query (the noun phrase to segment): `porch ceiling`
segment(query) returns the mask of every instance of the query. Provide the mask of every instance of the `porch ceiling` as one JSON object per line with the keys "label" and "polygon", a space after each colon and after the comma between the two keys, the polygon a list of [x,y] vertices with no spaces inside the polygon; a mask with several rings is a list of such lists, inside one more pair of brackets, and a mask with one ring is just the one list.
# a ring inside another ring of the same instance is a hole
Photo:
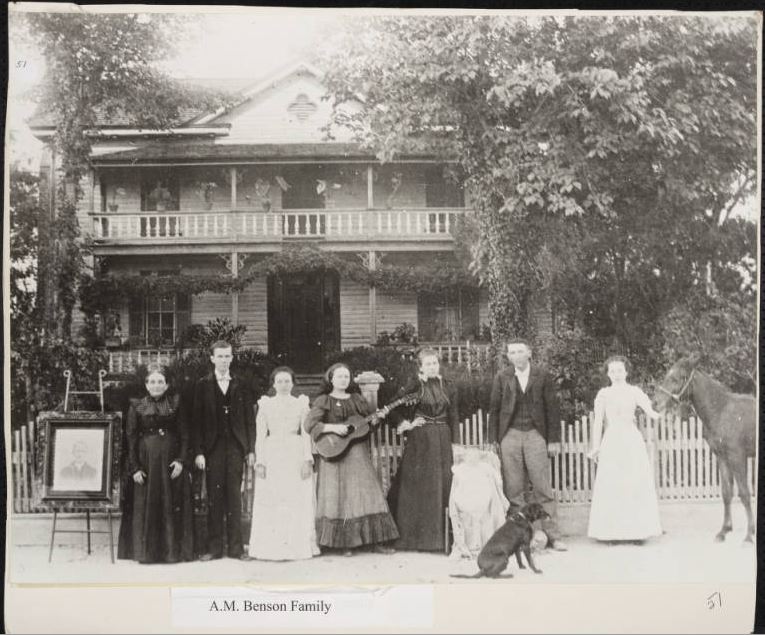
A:
{"label": "porch ceiling", "polygon": [[[93,158],[93,164],[103,166],[124,164],[128,165],[152,163],[184,162],[195,163],[281,160],[300,160],[353,159],[371,161],[377,161],[375,154],[353,143],[305,143],[283,144],[254,144],[152,143],[134,149],[103,154]],[[413,155],[405,157],[408,159],[433,160],[425,155]]]}
{"label": "porch ceiling", "polygon": [[453,241],[441,238],[434,237],[427,239],[417,240],[415,244],[411,241],[356,240],[328,245],[325,240],[309,241],[279,241],[254,243],[235,240],[220,240],[213,243],[209,240],[170,244],[161,240],[152,241],[143,239],[132,243],[112,244],[92,244],[91,249],[92,253],[97,256],[182,255],[219,254],[234,251],[241,253],[276,253],[282,251],[283,244],[313,244],[332,252],[361,252],[365,253],[370,251],[427,253],[440,252],[452,252],[454,248]]}

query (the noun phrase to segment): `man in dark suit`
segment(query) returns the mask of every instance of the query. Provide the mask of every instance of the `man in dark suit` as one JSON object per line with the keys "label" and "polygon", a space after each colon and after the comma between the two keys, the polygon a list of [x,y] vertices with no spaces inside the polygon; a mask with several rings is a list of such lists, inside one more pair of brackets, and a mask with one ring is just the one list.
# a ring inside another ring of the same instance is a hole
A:
{"label": "man in dark suit", "polygon": [[231,345],[224,341],[216,341],[211,348],[211,360],[215,372],[197,381],[193,402],[192,429],[192,441],[195,453],[195,464],[198,469],[207,470],[208,516],[208,552],[201,556],[201,560],[219,559],[224,555],[223,526],[225,522],[229,558],[248,559],[244,552],[241,525],[241,486],[245,456],[250,465],[254,465],[255,420],[253,406],[253,397],[247,387],[238,378],[230,376],[229,369],[233,358]]}
{"label": "man in dark suit", "polygon": [[551,518],[542,523],[552,549],[566,550],[566,545],[559,539],[555,500],[551,485],[549,456],[560,452],[560,419],[558,401],[551,377],[542,367],[531,364],[531,348],[525,340],[516,339],[507,342],[507,354],[512,366],[498,373],[493,383],[490,406],[489,429],[489,440],[499,445],[505,495],[513,506],[522,507],[527,482],[531,483],[535,497],[543,506]]}
{"label": "man in dark suit", "polygon": [[97,476],[97,470],[84,460],[88,450],[87,444],[82,441],[76,441],[72,447],[73,461],[61,470],[61,477],[66,480],[87,481],[93,481]]}

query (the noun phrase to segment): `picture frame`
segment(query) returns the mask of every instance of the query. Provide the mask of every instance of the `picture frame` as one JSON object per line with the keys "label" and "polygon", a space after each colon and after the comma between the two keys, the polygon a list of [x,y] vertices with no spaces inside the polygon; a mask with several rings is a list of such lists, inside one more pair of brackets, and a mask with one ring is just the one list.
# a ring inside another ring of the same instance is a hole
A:
{"label": "picture frame", "polygon": [[40,413],[38,420],[37,467],[41,495],[40,503],[47,506],[66,503],[85,505],[91,507],[108,507],[117,505],[119,500],[119,471],[121,436],[121,416],[117,413],[77,412],[59,413]]}

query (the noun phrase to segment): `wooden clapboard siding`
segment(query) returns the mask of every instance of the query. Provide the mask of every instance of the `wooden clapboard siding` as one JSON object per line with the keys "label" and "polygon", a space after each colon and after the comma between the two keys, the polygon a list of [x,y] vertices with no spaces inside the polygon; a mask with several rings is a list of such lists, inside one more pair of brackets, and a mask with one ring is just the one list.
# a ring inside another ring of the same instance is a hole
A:
{"label": "wooden clapboard siding", "polygon": [[[100,181],[105,182],[107,205],[113,203],[118,205],[117,213],[137,213],[141,212],[140,203],[140,171],[133,169],[113,168],[99,171],[96,186],[96,198],[94,211],[98,213],[102,210]],[[123,188],[124,194],[115,193],[118,188]],[[85,226],[90,229],[89,225]]]}
{"label": "wooden clapboard siding", "polygon": [[192,297],[191,306],[191,324],[207,324],[207,322],[219,318],[231,318],[232,303],[231,296],[224,293],[217,293],[205,292]]}
{"label": "wooden clapboard siding", "polygon": [[412,323],[416,328],[418,319],[417,310],[417,299],[416,294],[412,293],[383,292],[378,289],[377,298],[377,329],[378,333],[384,331],[392,332],[396,327],[405,322]]}
{"label": "wooden clapboard siding", "polygon": [[369,344],[370,334],[369,290],[366,285],[341,278],[340,288],[341,348],[346,349]]}
{"label": "wooden clapboard siding", "polygon": [[[326,89],[318,79],[308,72],[296,72],[216,120],[215,123],[231,123],[230,135],[226,138],[226,143],[282,143],[323,142],[325,135],[321,128],[329,121],[331,113],[331,102],[322,100],[322,96],[326,93]],[[306,95],[309,101],[316,106],[316,110],[306,120],[301,121],[290,112],[289,108],[300,94]],[[336,136],[338,141],[350,140],[348,134],[338,129]]]}
{"label": "wooden clapboard siding", "polygon": [[265,278],[261,278],[246,287],[239,295],[239,324],[247,327],[242,343],[246,346],[253,346],[265,350],[268,344],[267,339],[268,330],[267,319],[267,286]]}

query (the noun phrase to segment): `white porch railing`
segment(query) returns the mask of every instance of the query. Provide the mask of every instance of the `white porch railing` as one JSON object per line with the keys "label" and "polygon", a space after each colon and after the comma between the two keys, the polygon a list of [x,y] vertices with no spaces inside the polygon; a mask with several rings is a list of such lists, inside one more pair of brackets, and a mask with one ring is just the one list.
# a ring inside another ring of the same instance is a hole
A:
{"label": "white porch railing", "polygon": [[108,372],[111,374],[120,374],[133,372],[137,366],[155,364],[162,366],[169,364],[180,352],[173,349],[131,349],[133,350],[115,351],[109,351],[108,356]]}
{"label": "white porch railing", "polygon": [[419,342],[420,348],[431,348],[436,350],[442,363],[454,365],[463,365],[473,368],[490,368],[491,362],[491,350],[489,344],[472,342],[468,340],[460,342]]}
{"label": "white porch railing", "polygon": [[191,213],[183,212],[156,212],[136,214],[101,214],[93,216],[93,235],[96,240],[145,240],[230,239],[266,240],[307,237],[311,238],[352,239],[387,238],[396,239],[436,237],[449,238],[457,221],[467,210],[450,208],[417,210],[300,210],[273,212],[243,212],[239,211]]}

